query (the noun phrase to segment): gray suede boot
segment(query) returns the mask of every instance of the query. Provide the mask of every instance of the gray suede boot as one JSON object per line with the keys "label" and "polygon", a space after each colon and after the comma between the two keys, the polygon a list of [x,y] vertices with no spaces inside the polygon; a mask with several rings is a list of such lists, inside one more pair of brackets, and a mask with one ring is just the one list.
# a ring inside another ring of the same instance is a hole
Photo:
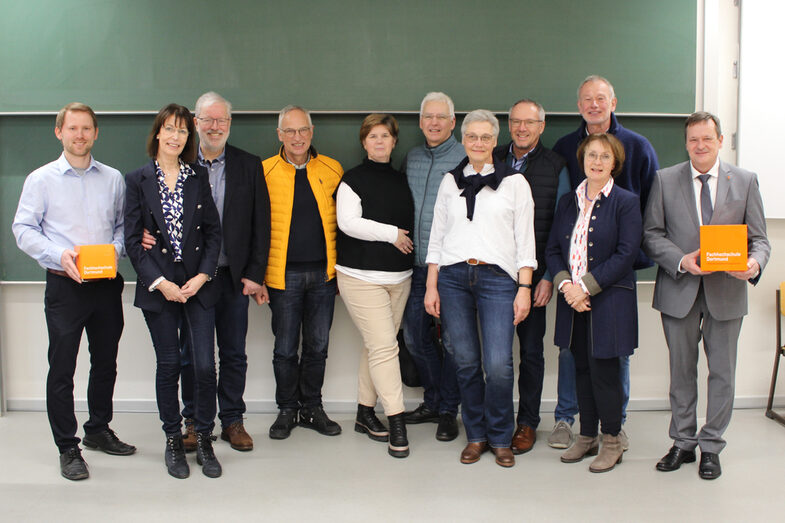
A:
{"label": "gray suede boot", "polygon": [[572,445],[560,458],[563,463],[574,463],[579,462],[584,459],[585,456],[593,456],[598,454],[599,438],[579,435]]}
{"label": "gray suede boot", "polygon": [[619,435],[614,436],[603,433],[602,445],[598,456],[594,459],[589,468],[591,472],[598,473],[606,472],[612,470],[616,464],[622,462],[624,450]]}

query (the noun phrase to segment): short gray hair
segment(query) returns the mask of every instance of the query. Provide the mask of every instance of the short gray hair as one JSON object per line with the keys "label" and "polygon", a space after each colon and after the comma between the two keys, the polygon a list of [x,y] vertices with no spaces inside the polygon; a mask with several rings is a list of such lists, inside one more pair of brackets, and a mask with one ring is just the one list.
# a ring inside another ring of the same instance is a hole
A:
{"label": "short gray hair", "polygon": [[196,117],[199,117],[203,108],[211,106],[216,103],[222,103],[226,107],[227,115],[231,117],[232,106],[230,102],[214,91],[210,91],[201,95],[196,102],[194,112]]}
{"label": "short gray hair", "polygon": [[426,104],[430,102],[440,102],[444,103],[448,106],[449,116],[453,119],[455,117],[454,104],[452,100],[449,96],[442,92],[428,92],[421,102],[420,112],[420,116],[422,116],[424,109]]}
{"label": "short gray hair", "polygon": [[486,122],[491,124],[493,132],[494,138],[498,137],[500,128],[498,120],[493,112],[483,109],[479,109],[469,112],[464,118],[461,127],[461,135],[465,134],[468,125],[478,122]]}
{"label": "short gray hair", "polygon": [[284,117],[289,113],[296,110],[302,111],[305,115],[307,119],[309,126],[313,126],[311,117],[310,112],[301,106],[297,105],[290,105],[285,106],[279,113],[278,122],[278,128],[281,128]]}
{"label": "short gray hair", "polygon": [[605,83],[608,87],[610,91],[611,99],[615,98],[615,93],[613,85],[606,78],[599,75],[588,75],[579,86],[577,92],[577,98],[580,99],[580,92],[583,86],[587,83],[597,81]]}
{"label": "short gray hair", "polygon": [[528,98],[524,98],[515,102],[509,109],[508,116],[516,106],[524,103],[533,105],[537,108],[538,114],[538,119],[545,121],[545,111],[543,106],[539,103],[534,100]]}
{"label": "short gray hair", "polygon": [[691,114],[685,121],[685,139],[688,128],[701,122],[713,121],[715,126],[716,134],[718,138],[722,135],[721,127],[719,118],[714,114],[704,111],[699,111]]}

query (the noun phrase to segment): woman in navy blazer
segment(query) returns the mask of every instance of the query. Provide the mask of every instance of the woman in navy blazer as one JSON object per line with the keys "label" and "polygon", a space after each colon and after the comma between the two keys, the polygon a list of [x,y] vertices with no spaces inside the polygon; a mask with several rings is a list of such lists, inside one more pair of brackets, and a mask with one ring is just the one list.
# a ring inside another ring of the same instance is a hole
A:
{"label": "woman in navy blazer", "polygon": [[[196,149],[193,116],[187,108],[171,103],[157,114],[147,140],[147,150],[152,162],[126,175],[125,247],[138,276],[134,304],[142,309],[156,352],[156,394],[160,417],[166,437],[165,462],[170,475],[183,479],[190,474],[182,439],[178,394],[181,336],[188,339],[197,382],[195,402],[195,424],[197,432],[197,460],[207,477],[221,476],[221,467],[214,455],[210,439],[216,413],[216,385],[214,351],[214,307],[219,294],[209,280],[215,275],[221,242],[220,221],[211,193],[207,171],[195,163]],[[152,232],[158,242],[151,250],[145,250],[141,244],[144,229]]]}
{"label": "woman in navy blazer", "polygon": [[576,381],[581,425],[578,440],[561,456],[561,462],[570,463],[581,461],[585,455],[596,455],[599,449],[598,424],[603,434],[602,448],[590,467],[591,472],[606,472],[621,462],[623,451],[619,436],[621,426],[623,391],[619,373],[619,357],[632,354],[637,345],[637,301],[633,265],[641,243],[642,223],[638,196],[614,184],[612,179],[621,171],[624,161],[624,147],[612,134],[592,134],[584,140],[577,152],[579,163],[583,165],[586,178],[574,192],[564,195],[558,203],[546,251],[546,261],[549,271],[554,275],[554,286],[559,289],[554,344],[570,348],[576,361]]}

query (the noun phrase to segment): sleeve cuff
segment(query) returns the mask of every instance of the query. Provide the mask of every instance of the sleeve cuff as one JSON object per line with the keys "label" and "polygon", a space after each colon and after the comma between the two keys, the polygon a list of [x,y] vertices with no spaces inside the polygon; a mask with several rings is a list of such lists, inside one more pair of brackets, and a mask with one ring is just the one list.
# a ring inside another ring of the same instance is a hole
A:
{"label": "sleeve cuff", "polygon": [[159,276],[148,288],[148,292],[153,292],[160,283],[165,280],[164,276]]}

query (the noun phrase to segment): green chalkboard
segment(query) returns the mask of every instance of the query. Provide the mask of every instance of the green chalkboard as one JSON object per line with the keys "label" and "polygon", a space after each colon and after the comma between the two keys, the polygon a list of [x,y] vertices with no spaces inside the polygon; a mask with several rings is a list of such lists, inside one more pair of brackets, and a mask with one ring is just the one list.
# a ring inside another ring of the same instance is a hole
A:
{"label": "green chalkboard", "polygon": [[610,78],[621,96],[618,111],[632,113],[691,113],[694,107],[697,9],[695,0],[546,0],[397,0],[272,1],[242,0],[31,0],[4,2],[0,22],[0,111],[53,111],[74,100],[84,101],[101,111],[156,110],[172,100],[191,101],[208,89],[219,91],[242,110],[277,110],[290,102],[321,110],[399,111],[415,109],[426,91],[441,90],[450,93],[460,111],[481,107],[501,111],[523,95],[539,100],[550,111],[575,111],[575,87],[588,74],[599,73]]}

